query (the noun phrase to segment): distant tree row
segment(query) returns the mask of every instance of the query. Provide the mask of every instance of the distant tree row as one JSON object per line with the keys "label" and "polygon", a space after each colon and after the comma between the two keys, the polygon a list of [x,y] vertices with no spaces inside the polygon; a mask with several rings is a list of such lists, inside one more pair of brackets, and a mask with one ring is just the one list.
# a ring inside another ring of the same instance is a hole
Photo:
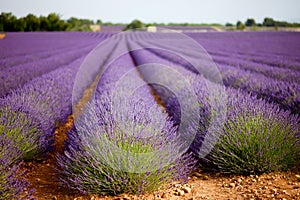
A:
{"label": "distant tree row", "polygon": [[[51,13],[47,16],[40,16],[38,17],[32,14],[28,14],[27,16],[18,18],[11,13],[2,12],[0,16],[0,32],[23,31],[91,31],[90,25],[126,25],[121,23],[102,22],[101,20],[97,20],[94,24],[93,20],[85,19],[80,19],[73,17],[67,20],[62,20],[60,16],[55,13]],[[235,25],[230,23],[226,23],[226,27],[232,27],[233,29],[242,30],[246,27],[259,27],[263,26],[268,27],[300,27],[300,23],[291,23],[283,21],[278,21],[268,17],[266,17],[262,23],[257,23],[253,18],[249,18],[244,22],[238,21]],[[180,23],[151,23],[145,24],[138,20],[134,20],[126,26],[125,30],[131,29],[142,28],[149,26],[223,26],[220,24],[212,24]]]}
{"label": "distant tree row", "polygon": [[[256,22],[253,18],[249,18],[244,22],[246,23],[240,22],[242,21],[237,21],[236,25],[236,29],[241,30],[242,30],[246,27],[256,27],[254,26],[263,27],[261,26],[268,27],[300,27],[300,23],[291,23],[284,21],[277,21],[272,18],[266,17],[263,21],[262,23],[256,23]],[[234,25],[230,23],[226,23],[226,26],[229,27],[233,27]]]}
{"label": "distant tree row", "polygon": [[6,31],[4,32],[33,31],[90,31],[90,25],[94,24],[92,20],[84,19],[78,19],[73,17],[65,21],[61,19],[59,15],[55,13],[51,13],[47,16],[42,16],[38,17],[32,14],[28,14],[26,17],[22,17],[18,18],[11,13],[2,12],[0,16],[0,32]]}

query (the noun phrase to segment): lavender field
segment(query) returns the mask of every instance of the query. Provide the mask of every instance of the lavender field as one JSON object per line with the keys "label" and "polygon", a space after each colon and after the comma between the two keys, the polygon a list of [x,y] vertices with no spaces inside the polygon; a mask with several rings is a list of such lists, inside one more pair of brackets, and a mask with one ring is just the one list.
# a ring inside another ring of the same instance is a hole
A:
{"label": "lavender field", "polygon": [[[204,33],[186,32],[184,37],[191,38],[195,45],[186,45],[183,39],[174,33],[129,32],[125,34],[117,34],[108,31],[101,33],[81,33],[77,32],[61,33],[7,33],[5,38],[0,41],[0,199],[9,199],[30,198],[34,195],[34,188],[30,189],[30,182],[22,178],[20,163],[47,159],[47,155],[55,150],[55,129],[77,111],[72,128],[68,131],[63,153],[57,154],[57,166],[60,184],[84,194],[115,195],[123,193],[142,194],[153,192],[173,181],[184,181],[197,168],[226,174],[253,175],[294,169],[300,162],[300,34],[295,32],[210,32]],[[84,93],[96,84],[91,98],[85,98]],[[176,78],[174,74],[187,80],[188,87],[182,89],[181,80]],[[193,101],[190,91],[195,95],[194,102],[182,106],[181,101]],[[82,99],[86,99],[79,111],[75,109]],[[165,65],[169,71],[160,72]],[[92,55],[98,49],[99,57]],[[161,84],[155,84],[153,80],[159,80]],[[95,63],[88,62],[93,57]],[[215,136],[216,140],[206,140]]]}

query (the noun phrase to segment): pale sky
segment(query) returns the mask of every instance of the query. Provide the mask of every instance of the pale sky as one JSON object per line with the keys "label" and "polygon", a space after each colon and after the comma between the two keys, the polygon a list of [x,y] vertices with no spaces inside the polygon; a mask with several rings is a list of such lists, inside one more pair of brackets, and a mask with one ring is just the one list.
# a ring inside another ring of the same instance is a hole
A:
{"label": "pale sky", "polygon": [[47,15],[52,12],[59,13],[63,19],[67,19],[72,16],[80,18],[86,18],[94,20],[100,19],[105,22],[121,22],[126,23],[130,22],[135,18],[147,23],[156,22],[162,22],[166,23],[171,22],[209,23],[224,23],[229,22],[234,23],[238,20],[244,21],[248,18],[254,18],[257,22],[261,22],[266,17],[271,17],[277,20],[283,20],[293,22],[300,22],[300,0],[81,0],[0,0],[0,12],[11,12],[18,17],[25,16],[29,13],[37,15]]}

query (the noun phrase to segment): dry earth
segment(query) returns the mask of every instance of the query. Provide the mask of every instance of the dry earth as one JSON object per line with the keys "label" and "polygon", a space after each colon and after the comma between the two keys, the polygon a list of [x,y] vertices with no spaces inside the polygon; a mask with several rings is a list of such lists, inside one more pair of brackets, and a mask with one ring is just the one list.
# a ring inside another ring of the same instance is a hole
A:
{"label": "dry earth", "polygon": [[0,39],[3,39],[6,35],[2,33],[0,33]]}

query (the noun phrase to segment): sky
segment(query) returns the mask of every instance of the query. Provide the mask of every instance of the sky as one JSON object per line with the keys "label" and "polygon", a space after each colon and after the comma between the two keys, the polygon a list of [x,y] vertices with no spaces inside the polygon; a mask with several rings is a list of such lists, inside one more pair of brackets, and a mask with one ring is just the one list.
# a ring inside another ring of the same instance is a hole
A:
{"label": "sky", "polygon": [[29,12],[38,16],[43,15],[47,15],[52,12],[60,14],[63,20],[72,17],[85,18],[95,20],[100,19],[104,22],[123,23],[128,23],[135,19],[138,19],[145,23],[160,22],[166,23],[173,22],[182,23],[186,22],[193,23],[218,23],[225,24],[226,22],[235,23],[239,20],[244,21],[248,18],[253,18],[258,22],[262,22],[265,17],[271,17],[278,20],[293,22],[300,22],[300,0],[0,0],[0,12],[11,12],[18,17],[26,16]]}

